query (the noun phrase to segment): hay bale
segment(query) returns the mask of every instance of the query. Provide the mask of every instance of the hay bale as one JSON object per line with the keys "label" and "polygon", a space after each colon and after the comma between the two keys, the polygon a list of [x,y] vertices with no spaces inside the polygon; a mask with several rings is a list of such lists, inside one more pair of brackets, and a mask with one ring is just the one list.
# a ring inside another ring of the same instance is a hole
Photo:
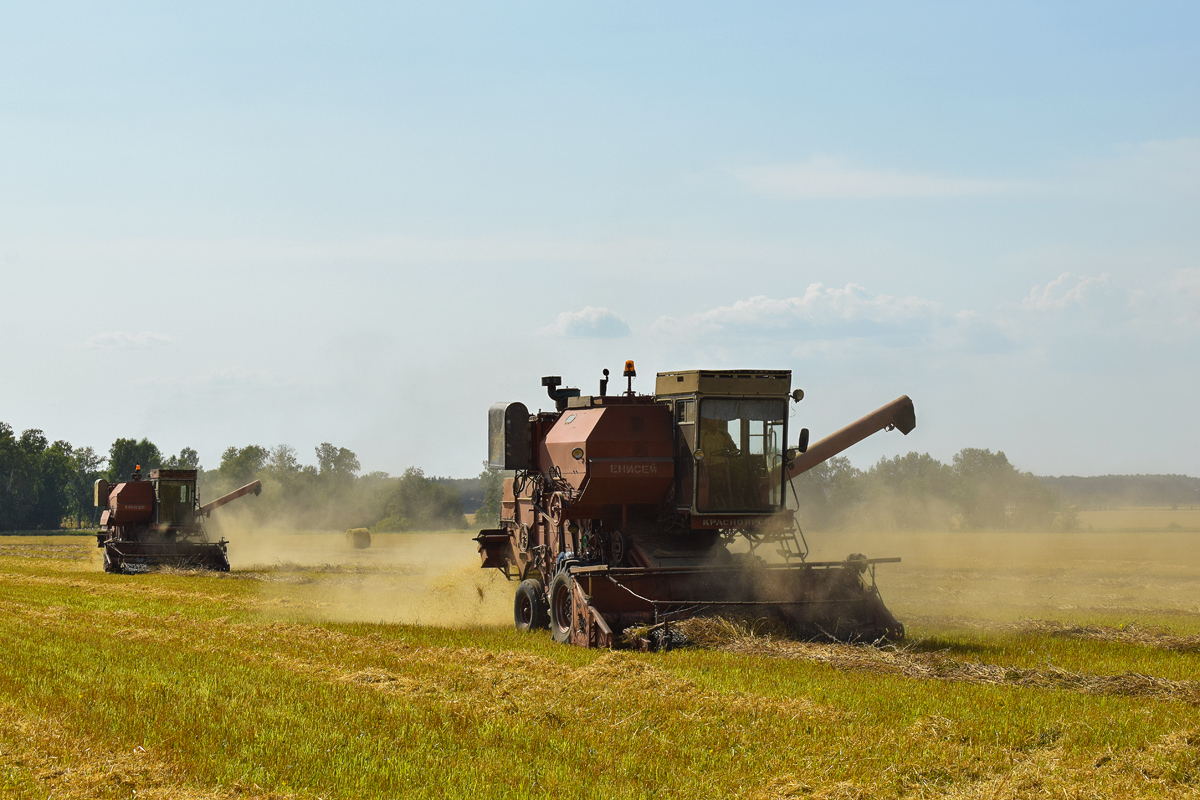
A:
{"label": "hay bale", "polygon": [[353,528],[346,531],[346,541],[348,546],[353,549],[366,549],[371,547],[371,536],[368,528]]}

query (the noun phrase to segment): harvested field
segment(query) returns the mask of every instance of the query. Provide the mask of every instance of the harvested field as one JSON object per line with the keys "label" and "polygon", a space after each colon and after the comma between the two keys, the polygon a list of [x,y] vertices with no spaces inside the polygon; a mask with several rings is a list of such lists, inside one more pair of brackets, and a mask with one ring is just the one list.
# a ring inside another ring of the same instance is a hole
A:
{"label": "harvested field", "polygon": [[175,570],[126,576],[101,573],[89,537],[0,537],[0,790],[3,797],[647,797],[1195,797],[1200,791],[1200,612],[1190,535],[1170,530],[1130,537],[1117,534],[908,534],[811,537],[832,558],[859,550],[906,559],[878,572],[885,599],[910,630],[904,646],[885,648],[787,641],[754,621],[693,621],[685,624],[703,646],[658,654],[588,652],[509,630],[512,586],[477,569],[470,534],[378,535],[369,550],[346,548],[344,532],[246,535],[230,546],[235,569],[227,575]]}
{"label": "harvested field", "polygon": [[[1155,697],[1200,704],[1200,680],[1172,680],[1131,672],[1118,675],[1092,674],[1055,668],[1023,668],[961,660],[950,655],[951,649],[930,651],[924,642],[906,646],[888,645],[873,647],[823,642],[799,642],[756,633],[752,627],[722,619],[690,619],[678,625],[696,645],[726,652],[794,659],[828,664],[840,670],[903,676],[923,680],[941,680],[980,684],[1064,689],[1094,694]],[[1103,641],[1122,641],[1121,632],[1092,627],[1092,638]],[[1059,632],[1054,625],[1032,625],[1027,627]],[[1134,640],[1141,644],[1155,637],[1142,635]],[[1168,637],[1190,641],[1193,637]]]}

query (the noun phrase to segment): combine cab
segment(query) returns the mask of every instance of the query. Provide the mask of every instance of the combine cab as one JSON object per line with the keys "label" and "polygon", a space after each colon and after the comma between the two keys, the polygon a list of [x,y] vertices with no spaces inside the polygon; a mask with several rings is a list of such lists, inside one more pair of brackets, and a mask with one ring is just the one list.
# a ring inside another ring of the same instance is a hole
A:
{"label": "combine cab", "polygon": [[227,542],[223,539],[216,542],[209,541],[203,521],[214,509],[249,493],[259,495],[262,483],[255,481],[204,506],[199,504],[196,488],[196,470],[151,469],[148,480],[143,479],[139,466],[129,480],[112,486],[102,479],[95,483],[95,506],[105,508],[101,516],[102,529],[97,535],[98,547],[104,548],[104,568],[106,572],[121,572],[132,566],[153,566],[166,565],[228,571]]}
{"label": "combine cab", "polygon": [[481,531],[477,539],[483,567],[501,569],[509,579],[518,580],[514,614],[518,629],[549,628],[555,640],[587,646],[658,646],[671,642],[670,623],[693,615],[730,614],[775,617],[799,636],[854,640],[902,640],[905,630],[884,606],[874,582],[875,565],[900,559],[853,556],[842,562],[811,562],[789,501],[791,479],[879,430],[897,428],[906,434],[915,427],[915,411],[908,397],[900,398],[808,448],[807,428],[789,448],[789,402],[800,402],[804,392],[792,391],[790,371],[697,371],[658,373],[654,396],[635,394],[632,389],[633,362],[626,362],[627,391],[614,397],[607,394],[607,369],[598,396],[581,396],[579,389],[561,388],[558,376],[541,380],[557,410],[531,415],[522,403],[500,403],[489,410],[489,467],[516,473],[504,483],[500,528]]}

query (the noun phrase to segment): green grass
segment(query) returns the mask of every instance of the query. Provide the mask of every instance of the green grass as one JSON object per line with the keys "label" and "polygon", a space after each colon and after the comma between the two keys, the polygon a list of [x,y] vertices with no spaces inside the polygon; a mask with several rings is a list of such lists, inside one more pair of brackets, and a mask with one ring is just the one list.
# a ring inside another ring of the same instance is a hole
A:
{"label": "green grass", "polygon": [[[221,576],[190,574],[105,575],[92,563],[88,540],[30,541],[23,551],[0,541],[0,796],[130,796],[130,787],[171,796],[283,794],[305,797],[685,797],[1030,795],[1189,796],[1200,782],[1200,725],[1194,705],[1179,701],[884,675],[798,659],[694,649],[661,654],[604,653],[554,645],[546,635],[522,635],[503,627],[448,627],[328,621],[318,604],[303,605],[321,591],[338,592],[361,573],[297,568],[307,584],[271,581],[269,571]],[[1200,680],[1200,656],[1155,647],[927,622],[912,627],[916,657],[938,652],[955,661],[1111,675],[1136,672],[1179,681]],[[47,752],[71,768],[58,777],[40,761]],[[37,732],[54,728],[64,732],[57,740]],[[388,580],[406,580],[405,573],[382,571]]]}

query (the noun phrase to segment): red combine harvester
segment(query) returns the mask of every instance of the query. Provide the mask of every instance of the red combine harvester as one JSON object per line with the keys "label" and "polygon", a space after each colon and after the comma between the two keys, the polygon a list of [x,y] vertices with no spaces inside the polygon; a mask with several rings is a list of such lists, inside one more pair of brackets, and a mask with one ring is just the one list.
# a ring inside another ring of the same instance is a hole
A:
{"label": "red combine harvester", "polygon": [[[796,496],[791,479],[880,430],[896,428],[907,435],[916,425],[911,399],[903,396],[809,447],[807,429],[800,430],[795,447],[788,447],[789,401],[800,402],[804,392],[791,389],[791,371],[737,370],[658,373],[654,396],[633,393],[634,364],[626,361],[627,391],[609,397],[607,369],[598,396],[583,396],[554,376],[541,379],[557,409],[531,415],[522,403],[499,403],[489,409],[489,468],[516,472],[504,482],[500,528],[481,531],[476,539],[484,568],[497,568],[518,581],[514,614],[517,629],[549,628],[557,641],[597,647],[658,647],[671,643],[670,622],[701,615],[746,614],[779,618],[796,636],[856,640],[902,640],[905,630],[884,605],[874,582],[875,564],[901,560],[853,555],[841,562],[807,562],[807,546],[787,500]],[[777,553],[769,564],[759,553]]]}
{"label": "red combine harvester", "polygon": [[103,479],[95,481],[94,498],[95,506],[105,508],[101,516],[102,529],[97,535],[98,547],[104,548],[104,571],[120,572],[133,565],[150,566],[164,565],[204,568],[217,571],[229,571],[226,540],[210,542],[202,520],[214,510],[249,493],[261,494],[261,482],[254,481],[204,506],[200,506],[196,489],[197,470],[154,469],[150,471],[148,480],[143,479],[140,465],[127,481],[111,486]]}

